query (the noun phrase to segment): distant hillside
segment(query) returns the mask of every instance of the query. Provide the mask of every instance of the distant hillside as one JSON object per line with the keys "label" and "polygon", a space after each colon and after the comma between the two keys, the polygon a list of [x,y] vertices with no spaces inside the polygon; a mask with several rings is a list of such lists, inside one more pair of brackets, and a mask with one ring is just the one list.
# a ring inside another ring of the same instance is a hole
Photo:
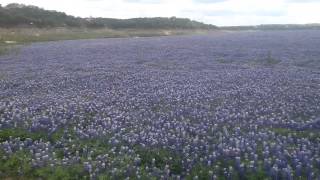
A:
{"label": "distant hillside", "polygon": [[313,24],[271,24],[252,26],[231,26],[219,27],[220,29],[225,30],[236,30],[234,31],[241,30],[291,30],[308,29],[320,29],[320,24],[315,23]]}
{"label": "distant hillside", "polygon": [[35,6],[29,6],[21,4],[9,4],[3,7],[0,4],[0,27],[36,27],[40,28],[61,27],[75,27],[98,28],[109,28],[114,29],[125,28],[129,29],[132,28],[155,29],[160,29],[158,28],[167,29],[215,29],[216,26],[206,24],[188,19],[171,17],[172,18],[143,18],[123,19],[101,18],[81,18],[68,15],[62,12],[52,11],[45,10]]}

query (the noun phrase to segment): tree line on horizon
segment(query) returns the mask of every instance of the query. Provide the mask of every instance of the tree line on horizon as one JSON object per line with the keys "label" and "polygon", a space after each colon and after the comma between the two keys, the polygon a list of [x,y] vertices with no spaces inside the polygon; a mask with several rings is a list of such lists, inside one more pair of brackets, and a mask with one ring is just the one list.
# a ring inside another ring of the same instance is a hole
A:
{"label": "tree line on horizon", "polygon": [[75,17],[67,14],[63,12],[48,10],[43,9],[36,6],[13,3],[5,6],[0,6],[0,27],[8,28],[15,27],[26,27],[49,28],[57,27],[78,28],[99,28],[122,29],[126,28],[128,29],[132,28],[155,29],[213,29],[217,28],[216,26],[203,23],[195,21],[185,18],[178,18],[174,17],[166,18],[162,17],[150,18],[138,18],[126,19],[104,18],[85,18]]}

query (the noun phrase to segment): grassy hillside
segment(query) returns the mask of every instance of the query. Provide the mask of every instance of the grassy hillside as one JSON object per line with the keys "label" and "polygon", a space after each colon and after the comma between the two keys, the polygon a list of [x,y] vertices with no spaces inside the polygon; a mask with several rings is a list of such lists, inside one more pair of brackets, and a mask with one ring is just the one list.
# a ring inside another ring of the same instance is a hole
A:
{"label": "grassy hillside", "polygon": [[81,18],[68,15],[62,12],[45,10],[35,6],[31,6],[20,4],[9,4],[3,7],[0,4],[0,54],[3,54],[15,44],[43,41],[68,40],[77,39],[104,38],[123,37],[141,37],[158,36],[177,35],[195,33],[201,33],[209,30],[215,30],[216,26],[206,24],[188,19],[172,17],[170,18],[143,18],[123,19],[101,18]]}
{"label": "grassy hillside", "polygon": [[0,27],[27,27],[50,28],[56,27],[81,28],[99,28],[122,29],[140,28],[143,29],[212,29],[216,28],[215,26],[206,24],[188,19],[184,18],[175,18],[177,17],[165,18],[160,17],[154,18],[143,18],[123,19],[101,18],[81,18],[68,15],[62,12],[52,11],[45,10],[35,6],[29,6],[21,4],[8,4],[7,6],[3,7],[0,6]]}

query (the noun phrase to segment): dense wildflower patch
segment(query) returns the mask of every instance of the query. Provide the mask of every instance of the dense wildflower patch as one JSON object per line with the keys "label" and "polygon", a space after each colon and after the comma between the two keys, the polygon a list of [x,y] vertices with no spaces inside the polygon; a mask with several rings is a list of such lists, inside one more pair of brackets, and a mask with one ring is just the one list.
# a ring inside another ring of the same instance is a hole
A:
{"label": "dense wildflower patch", "polygon": [[68,179],[123,179],[127,178],[140,179],[265,179],[285,179],[302,178],[315,179],[320,177],[320,92],[319,31],[273,31],[269,32],[220,33],[212,35],[124,39],[85,40],[42,43],[36,43],[21,49],[19,54],[0,56],[0,66],[1,74],[6,74],[0,80],[0,177],[8,178],[19,177],[60,179],[64,177]]}

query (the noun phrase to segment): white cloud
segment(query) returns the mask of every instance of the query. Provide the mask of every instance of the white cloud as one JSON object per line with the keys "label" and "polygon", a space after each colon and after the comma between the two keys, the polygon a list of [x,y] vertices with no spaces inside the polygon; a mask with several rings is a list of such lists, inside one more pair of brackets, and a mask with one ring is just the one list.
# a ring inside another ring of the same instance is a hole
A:
{"label": "white cloud", "polygon": [[172,0],[76,0],[78,1],[70,0],[0,0],[0,4],[6,4],[14,2],[19,3],[35,5],[46,9],[62,11],[72,15],[84,17],[92,16],[97,17],[130,18],[135,17],[169,17],[174,16],[181,17],[185,17],[217,25],[248,25],[272,23],[320,23],[320,17],[318,11],[320,8],[320,2],[317,0],[272,0],[265,1],[257,0]]}

